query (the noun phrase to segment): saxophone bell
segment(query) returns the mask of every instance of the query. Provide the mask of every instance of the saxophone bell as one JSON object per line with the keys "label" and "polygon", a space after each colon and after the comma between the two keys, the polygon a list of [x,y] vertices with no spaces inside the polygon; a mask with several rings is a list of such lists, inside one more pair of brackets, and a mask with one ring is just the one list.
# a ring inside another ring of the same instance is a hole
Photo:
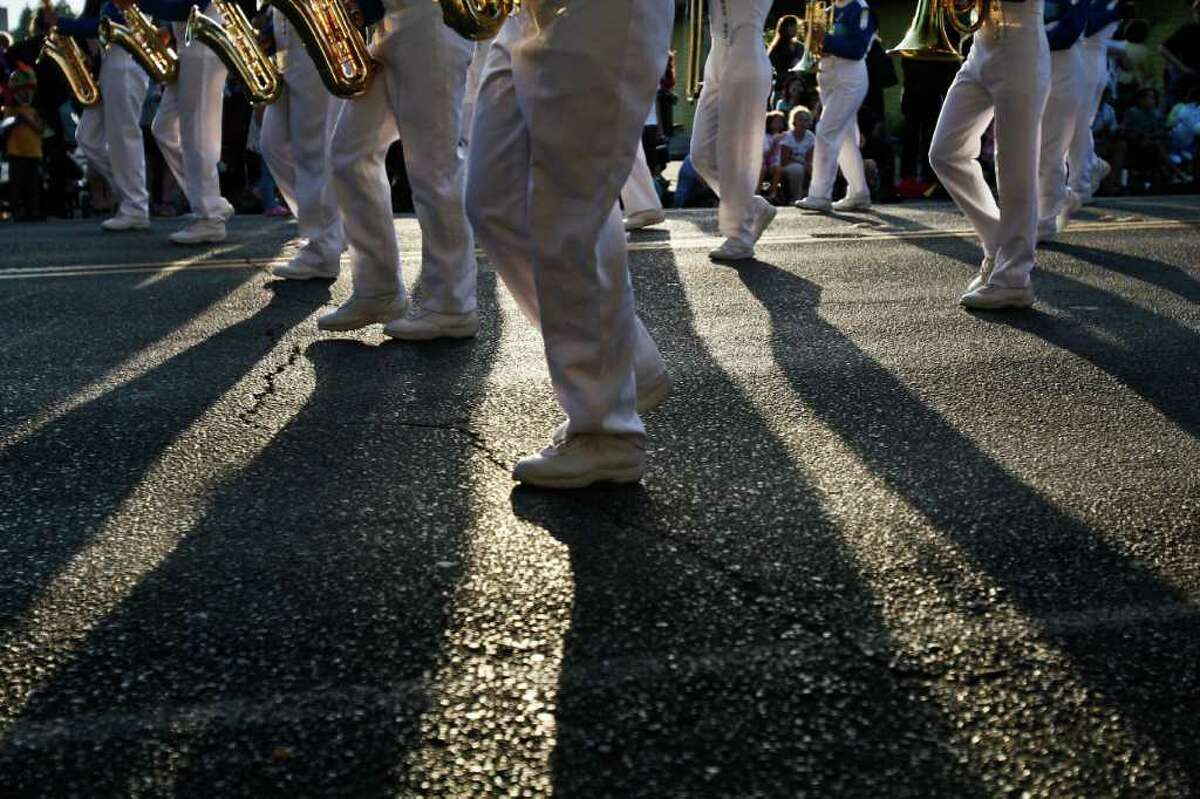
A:
{"label": "saxophone bell", "polygon": [[441,7],[445,24],[463,37],[475,41],[487,40],[496,36],[508,17],[520,11],[520,0],[438,0]]}
{"label": "saxophone bell", "polygon": [[101,45],[106,49],[116,45],[128,51],[134,59],[156,83],[172,84],[178,77],[178,55],[160,37],[152,21],[136,7],[130,6],[124,13],[126,24],[120,24],[105,16],[100,17],[98,36]]}
{"label": "saxophone bell", "polygon": [[91,107],[99,105],[101,101],[100,90],[91,72],[87,60],[77,42],[70,37],[62,34],[55,28],[51,28],[47,34],[37,58],[37,63],[41,63],[44,58],[50,58],[61,70],[75,99],[84,107]]}
{"label": "saxophone bell", "polygon": [[274,63],[259,47],[254,29],[239,6],[229,0],[213,0],[212,4],[224,20],[224,25],[201,12],[198,6],[193,5],[187,23],[184,36],[186,45],[198,42],[213,50],[231,73],[236,75],[245,88],[252,106],[274,102],[282,93],[283,81]]}
{"label": "saxophone bell", "polygon": [[324,84],[330,93],[344,99],[353,99],[366,93],[377,67],[358,28],[354,26],[341,0],[268,0],[268,3],[280,11],[295,30],[313,61]]}

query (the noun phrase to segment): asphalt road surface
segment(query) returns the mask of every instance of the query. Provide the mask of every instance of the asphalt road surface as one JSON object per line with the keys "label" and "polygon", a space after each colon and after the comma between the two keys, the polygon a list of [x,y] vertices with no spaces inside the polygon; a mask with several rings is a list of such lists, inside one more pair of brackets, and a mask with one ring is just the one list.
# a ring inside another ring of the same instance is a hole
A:
{"label": "asphalt road surface", "polygon": [[[480,276],[483,328],[474,342],[401,344],[380,333],[319,334],[314,320],[348,295],[350,282],[286,284],[264,268],[288,255],[294,224],[255,218],[234,220],[229,242],[202,254],[170,247],[161,223],[150,234],[100,235],[91,222],[0,227],[0,796],[771,796],[1200,796],[1200,200],[1165,198],[1101,203],[1042,255],[1033,311],[970,314],[955,304],[980,255],[949,205],[906,204],[834,218],[783,211],[752,262],[736,268],[709,263],[716,215],[689,211],[632,238],[632,266],[641,312],[668,360],[677,388],[667,404],[647,416],[650,468],[642,486],[557,493],[515,488],[508,471],[516,458],[543,445],[560,419],[537,338],[486,264]],[[412,219],[397,220],[410,276],[420,237]]]}

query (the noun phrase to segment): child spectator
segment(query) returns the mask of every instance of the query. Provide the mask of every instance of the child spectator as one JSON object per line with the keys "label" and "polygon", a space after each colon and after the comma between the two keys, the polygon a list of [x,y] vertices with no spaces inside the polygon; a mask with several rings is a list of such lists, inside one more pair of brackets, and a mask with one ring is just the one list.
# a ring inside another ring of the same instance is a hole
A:
{"label": "child spectator", "polygon": [[1200,133],[1200,89],[1192,89],[1185,101],[1176,104],[1171,110],[1167,118],[1167,126],[1170,132],[1169,153],[1172,165],[1190,173],[1194,168],[1196,153],[1196,141]]}
{"label": "child spectator", "polygon": [[811,161],[816,139],[811,129],[813,122],[813,115],[805,106],[798,106],[792,110],[790,118],[790,128],[780,141],[781,170],[786,183],[789,199],[795,200],[805,196],[807,182],[811,168]]}
{"label": "child spectator", "polygon": [[763,149],[763,164],[760,179],[760,184],[769,184],[766,195],[773,203],[779,199],[782,177],[782,167],[781,144],[787,129],[787,118],[781,111],[770,111],[766,116]]}
{"label": "child spectator", "polygon": [[4,119],[14,119],[6,135],[5,150],[9,164],[12,213],[16,221],[44,221],[41,205],[42,183],[41,161],[43,157],[42,138],[46,125],[33,105],[37,84],[36,74],[22,62],[10,74],[8,84],[13,106],[4,110]]}

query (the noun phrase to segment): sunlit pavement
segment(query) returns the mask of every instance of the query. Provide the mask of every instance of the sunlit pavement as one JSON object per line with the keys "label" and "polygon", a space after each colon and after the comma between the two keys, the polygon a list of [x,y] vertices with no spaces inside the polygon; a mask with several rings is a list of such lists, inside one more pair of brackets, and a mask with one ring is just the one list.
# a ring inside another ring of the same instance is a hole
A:
{"label": "sunlit pavement", "polygon": [[[237,218],[227,243],[207,254],[172,248],[161,223],[151,233],[101,236],[92,222],[0,227],[0,796],[403,796],[472,795],[751,796],[1200,795],[1200,200],[1165,198],[1099,204],[1042,255],[1033,311],[970,315],[955,304],[979,257],[949,205],[904,204],[837,218],[782,212],[752,264],[712,265],[714,213],[688,212],[632,237],[632,267],[641,310],[677,381],[671,401],[647,416],[651,465],[643,486],[557,493],[515,489],[507,471],[515,458],[544,444],[559,419],[538,340],[486,264],[481,276],[483,329],[477,341],[418,345],[389,342],[379,333],[321,335],[314,321],[348,294],[350,282],[283,284],[265,270],[287,254],[294,224]],[[420,246],[414,221],[400,219],[408,275]]]}

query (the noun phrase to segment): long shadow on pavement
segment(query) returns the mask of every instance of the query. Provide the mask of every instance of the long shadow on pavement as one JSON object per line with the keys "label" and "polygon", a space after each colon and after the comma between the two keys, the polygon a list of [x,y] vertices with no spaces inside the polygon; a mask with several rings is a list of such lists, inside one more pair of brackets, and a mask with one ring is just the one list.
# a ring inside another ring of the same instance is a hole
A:
{"label": "long shadow on pavement", "polygon": [[[774,435],[753,398],[730,378],[694,329],[680,277],[668,255],[665,267],[645,270],[638,292],[646,321],[658,337],[678,383],[669,404],[649,417],[652,471],[645,488],[601,488],[564,494],[518,488],[511,498],[516,515],[549,531],[569,547],[575,590],[570,629],[565,640],[558,693],[553,777],[556,792],[566,795],[657,796],[912,795],[971,795],[979,789],[956,761],[949,729],[920,680],[907,679],[873,595],[856,570],[854,559],[783,442]],[[919,784],[905,775],[920,772]]]}
{"label": "long shadow on pavement", "polygon": [[24,615],[46,584],[83,549],[142,481],[166,448],[270,352],[284,334],[329,298],[328,285],[309,284],[274,287],[270,302],[250,317],[225,328],[133,380],[69,412],[0,453],[0,492],[8,499],[0,516],[0,537],[6,550],[0,562],[0,635],[24,622]]}
{"label": "long shadow on pavement", "polygon": [[[1148,569],[1122,554],[1070,515],[1061,511],[980,449],[817,312],[818,286],[782,269],[757,262],[738,269],[742,282],[771,316],[773,357],[797,396],[869,466],[1004,591],[1009,601],[1071,660],[1077,677],[1091,690],[1094,702],[1127,720],[1196,785],[1200,784],[1200,762],[1195,757],[1194,743],[1200,736],[1200,717],[1180,699],[1198,688],[1194,666],[1200,656],[1200,623],[1193,614],[1123,629],[1120,640],[1096,635],[1089,626],[1046,624],[1054,615],[1129,607],[1180,607],[1186,598]],[[1097,773],[1112,765],[1097,761]],[[1043,286],[1053,278],[1042,273]]]}
{"label": "long shadow on pavement", "polygon": [[[338,795],[359,797],[394,796],[425,705],[424,678],[441,650],[448,601],[458,580],[466,530],[474,515],[467,498],[472,441],[461,430],[493,361],[499,335],[493,323],[473,342],[370,346],[346,339],[313,342],[301,356],[315,371],[315,388],[303,406],[246,466],[215,489],[204,518],[77,651],[65,671],[37,694],[0,750],[0,794],[83,791],[91,795],[120,794],[129,784],[176,796]],[[486,318],[495,319],[494,278],[485,275]]]}

